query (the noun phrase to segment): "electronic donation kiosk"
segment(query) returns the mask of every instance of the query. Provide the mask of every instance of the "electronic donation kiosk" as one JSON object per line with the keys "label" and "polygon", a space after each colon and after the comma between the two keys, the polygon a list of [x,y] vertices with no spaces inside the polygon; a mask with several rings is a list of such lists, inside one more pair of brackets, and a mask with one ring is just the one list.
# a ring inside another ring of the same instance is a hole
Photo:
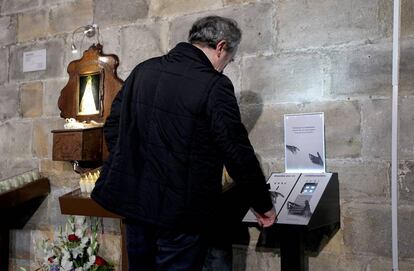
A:
{"label": "electronic donation kiosk", "polygon": [[[339,182],[337,173],[325,173],[324,131],[324,113],[310,113],[306,114],[284,115],[285,131],[285,173],[272,173],[267,182],[272,199],[277,215],[277,220],[273,226],[263,229],[258,243],[262,246],[279,249],[280,253],[282,271],[308,271],[308,256],[317,256],[323,247],[340,228]],[[255,216],[249,211],[244,218],[243,222],[256,222]]]}

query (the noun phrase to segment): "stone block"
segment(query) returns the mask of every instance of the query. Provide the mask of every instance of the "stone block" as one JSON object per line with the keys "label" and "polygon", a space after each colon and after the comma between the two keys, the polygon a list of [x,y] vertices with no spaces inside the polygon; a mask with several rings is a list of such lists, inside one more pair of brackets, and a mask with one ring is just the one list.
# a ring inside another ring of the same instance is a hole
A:
{"label": "stone block", "polygon": [[[68,79],[57,79],[55,80],[50,80],[44,81],[44,85],[43,106],[43,115],[46,116],[60,116],[60,110],[58,107],[58,100],[60,96],[61,91],[67,83]],[[61,128],[64,126],[60,127]]]}
{"label": "stone block", "polygon": [[257,154],[258,155],[265,159],[269,157],[275,159],[281,159],[284,153],[283,142],[283,109],[276,107],[264,107],[262,105],[242,106],[240,107],[242,119],[243,122],[249,132],[249,138]]}
{"label": "stone block", "polygon": [[[399,256],[402,258],[410,259],[414,258],[414,247],[412,241],[414,237],[413,227],[414,215],[414,207],[411,205],[407,205],[401,206],[400,204],[398,211],[398,222],[399,252]],[[383,219],[382,221],[391,221],[391,218],[388,220]]]}
{"label": "stone block", "polygon": [[79,175],[73,171],[73,168],[71,162],[54,161],[47,159],[41,159],[40,162],[40,170],[43,176],[49,178],[51,185],[58,187],[67,187],[74,188],[79,185]]}
{"label": "stone block", "polygon": [[413,18],[414,10],[414,2],[411,0],[402,0],[401,3],[401,36],[404,37],[410,36],[414,36],[414,22]]}
{"label": "stone block", "polygon": [[108,28],[101,30],[101,34],[102,40],[103,50],[104,54],[114,54],[118,56],[119,57],[121,51],[120,38],[120,28],[118,27],[111,27],[113,28]]}
{"label": "stone block", "polygon": [[60,118],[49,118],[43,119],[35,120],[33,124],[33,138],[32,136],[33,144],[33,156],[39,158],[51,158],[52,156],[53,136],[51,131],[55,129],[62,129],[64,120]]}
{"label": "stone block", "polygon": [[49,33],[54,34],[67,32],[71,33],[77,28],[91,23],[93,16],[93,0],[76,0],[78,1],[61,4],[55,7],[50,10],[49,21]]}
{"label": "stone block", "polygon": [[240,63],[240,59],[237,59],[233,62],[229,63],[223,72],[225,75],[229,77],[233,84],[236,96],[237,97],[241,96],[240,95],[241,89],[241,74]]}
{"label": "stone block", "polygon": [[4,179],[38,168],[38,162],[36,159],[28,158],[18,159],[20,158],[13,158],[11,157],[8,159],[5,157],[0,160],[0,180]]}
{"label": "stone block", "polygon": [[201,11],[218,9],[222,7],[222,1],[218,0],[191,1],[181,0],[170,1],[168,0],[160,0],[156,1],[151,1],[150,8],[150,17],[162,17],[177,16],[185,14],[194,13]]}
{"label": "stone block", "polygon": [[272,251],[267,251],[265,252],[261,251],[257,251],[253,248],[237,246],[238,247],[233,247],[233,270],[255,271],[260,270],[264,270],[268,271],[273,270],[280,270],[280,259],[276,253]]}
{"label": "stone block", "polygon": [[134,23],[138,19],[142,18],[146,18],[148,14],[148,5],[147,1],[143,0],[126,0],[122,1],[110,0],[101,0],[95,2],[94,9],[94,14],[95,22],[100,26],[108,26]]}
{"label": "stone block", "polygon": [[[376,258],[371,259],[370,263],[367,266],[367,270],[383,271],[387,271],[392,270],[393,266],[392,259],[390,258],[380,258],[374,257]],[[400,257],[399,262],[399,269],[397,270],[404,271],[409,271],[414,270],[414,262],[411,261],[413,260],[407,259],[401,259]]]}
{"label": "stone block", "polygon": [[121,49],[120,64],[120,71],[126,71],[131,70],[139,63],[149,58],[162,55],[167,52],[163,46],[160,36],[162,31],[162,25],[159,23],[153,23],[155,24],[144,25],[140,25],[128,27],[121,29],[120,38]]}
{"label": "stone block", "polygon": [[251,4],[217,10],[213,12],[206,12],[194,14],[173,19],[171,23],[171,27],[170,48],[174,47],[178,42],[187,41],[188,37],[188,33],[193,23],[199,18],[210,15],[217,15],[231,18],[236,20],[243,33],[242,40],[238,50],[238,55],[268,53],[273,51],[273,43],[276,32],[276,27],[273,15],[275,11],[275,6],[270,3],[258,3],[254,4]]}
{"label": "stone block", "polygon": [[14,258],[25,259],[30,258],[31,238],[31,231],[29,230],[11,230],[10,233],[10,250],[11,256],[12,254]]}
{"label": "stone block", "polygon": [[[400,95],[414,95],[414,76],[412,76],[414,73],[414,40],[409,40],[407,41],[403,41],[401,45],[400,52],[400,67],[399,90]],[[391,93],[392,89],[390,86],[388,92]]]}
{"label": "stone block", "polygon": [[[391,204],[382,203],[382,201],[376,204],[351,204],[343,206],[342,218],[345,245],[351,248],[353,253],[361,255],[375,255],[375,257],[391,257]],[[402,258],[413,258],[414,250],[412,243],[414,236],[411,222],[414,218],[414,210],[412,206],[400,205],[398,211],[398,218],[399,256]]]}
{"label": "stone block", "polygon": [[23,84],[20,87],[20,103],[22,116],[28,118],[38,117],[42,115],[43,111],[42,105],[43,101],[43,84],[40,80],[36,82],[32,82]]}
{"label": "stone block", "polygon": [[[349,247],[354,254],[365,255],[369,255],[379,257],[391,257],[391,206],[387,204],[376,204],[358,204],[342,205],[342,219],[345,245]],[[406,233],[400,228],[401,237]],[[407,255],[407,252],[401,252],[400,256]],[[402,211],[399,215],[403,216]],[[403,238],[407,239],[408,235]]]}
{"label": "stone block", "polygon": [[[414,160],[414,139],[413,135],[414,129],[414,119],[412,113],[414,109],[414,98],[411,96],[407,97],[403,97],[399,99],[399,143],[398,141],[399,147],[399,159],[407,159]],[[391,137],[387,144],[391,145]],[[389,128],[391,131],[391,124]],[[391,113],[389,117],[391,119]]]}
{"label": "stone block", "polygon": [[0,139],[1,137],[0,146],[0,152],[3,157],[9,157],[15,159],[27,159],[32,157],[31,152],[31,141],[32,123],[25,121],[9,121],[0,125]]}
{"label": "stone block", "polygon": [[16,16],[2,16],[4,17],[0,17],[0,29],[3,29],[0,33],[0,46],[2,46],[12,44],[16,42],[16,31],[17,21]]}
{"label": "stone block", "polygon": [[15,13],[19,13],[34,9],[38,7],[39,7],[39,0],[4,0],[2,1],[1,10],[1,15],[6,15]]}
{"label": "stone block", "polygon": [[257,0],[224,0],[224,4],[225,6],[230,5],[235,5],[249,3],[253,2],[257,2]]}
{"label": "stone block", "polygon": [[17,85],[13,84],[11,85],[1,85],[0,88],[0,121],[1,121],[15,117],[19,117],[19,93]]}
{"label": "stone block", "polygon": [[36,10],[34,11],[18,14],[18,24],[17,39],[19,42],[23,42],[43,37],[47,36],[49,24],[49,10]]}
{"label": "stone block", "polygon": [[298,53],[293,55],[265,56],[244,58],[242,69],[242,91],[247,91],[255,93],[260,96],[264,104],[271,104],[277,102],[286,102],[290,101],[301,102],[315,100],[319,100],[323,95],[325,87],[326,76],[324,74],[324,69],[325,65],[322,57],[316,54],[304,54]]}
{"label": "stone block", "polygon": [[332,63],[331,70],[331,93],[333,97],[344,96],[348,97],[357,96],[389,96],[391,93],[392,56],[390,43],[386,45],[371,45],[345,51],[333,52],[330,55]]}
{"label": "stone block", "polygon": [[399,164],[398,176],[399,200],[402,204],[403,203],[414,205],[414,199],[413,195],[414,191],[414,161],[401,161]]}
{"label": "stone block", "polygon": [[391,99],[386,99],[384,100],[367,100],[362,103],[362,127],[364,127],[362,131],[362,140],[363,144],[362,153],[362,157],[390,159],[391,155]]}
{"label": "stone block", "polygon": [[338,174],[340,186],[340,195],[342,201],[376,202],[380,199],[386,198],[390,199],[390,192],[389,175],[390,165],[385,162],[350,161],[335,160],[329,162],[327,170],[329,172],[337,172]]}
{"label": "stone block", "polygon": [[359,103],[353,102],[337,101],[339,102],[321,102],[297,104],[260,105],[245,107],[241,104],[241,114],[246,127],[253,127],[249,135],[250,139],[258,154],[264,158],[281,159],[284,157],[284,148],[283,115],[296,113],[325,112],[325,126],[326,148],[327,158],[344,158],[359,157],[361,153],[361,120]]}
{"label": "stone block", "polygon": [[104,232],[106,234],[111,234],[120,235],[121,233],[121,229],[120,225],[121,221],[120,219],[110,218],[102,218],[103,220],[103,227],[102,232]]}
{"label": "stone block", "polygon": [[315,257],[309,257],[309,270],[316,271],[324,271],[328,270],[343,271],[366,271],[365,267],[366,265],[365,261],[368,260],[360,256],[354,256],[356,255],[348,256],[342,256],[334,254],[329,254],[323,253]]}
{"label": "stone block", "polygon": [[8,81],[8,77],[9,71],[8,73],[9,61],[9,52],[8,48],[0,48],[0,63],[2,63],[4,64],[0,66],[0,85],[2,85]]}
{"label": "stone block", "polygon": [[48,209],[49,225],[53,225],[55,227],[55,231],[57,231],[58,227],[61,226],[65,226],[66,223],[69,215],[65,215],[61,214],[59,201],[59,197],[74,190],[74,187],[67,187],[57,186],[53,185],[51,185],[51,193],[48,197]]}
{"label": "stone block", "polygon": [[350,1],[329,1],[319,0],[315,1],[295,0],[283,0],[277,2],[276,14],[278,33],[278,47],[284,49],[289,49],[315,47],[325,46],[348,43],[356,41],[360,42],[385,37],[387,34],[384,29],[386,25],[383,18],[379,16],[384,0]]}
{"label": "stone block", "polygon": [[[50,40],[40,42],[22,45],[11,46],[10,51],[10,80],[22,80],[26,81],[35,80],[39,80],[47,78],[53,78],[63,76],[65,68],[63,65],[63,50],[69,50],[64,45],[63,40],[59,39],[48,39]],[[40,49],[46,49],[46,70],[39,71],[27,72],[23,73],[23,52],[31,51]]]}

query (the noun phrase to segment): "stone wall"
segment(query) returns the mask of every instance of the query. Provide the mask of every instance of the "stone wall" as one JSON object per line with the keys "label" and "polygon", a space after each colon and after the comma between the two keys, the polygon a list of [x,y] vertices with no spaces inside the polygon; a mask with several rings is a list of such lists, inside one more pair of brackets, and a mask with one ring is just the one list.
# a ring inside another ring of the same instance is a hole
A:
{"label": "stone wall", "polygon": [[[51,130],[62,127],[63,121],[59,116],[57,101],[61,90],[68,80],[66,68],[70,61],[80,57],[70,52],[71,32],[77,27],[94,22],[100,26],[105,53],[116,53],[120,59],[119,76],[124,79],[137,63],[147,58],[165,53],[179,41],[185,40],[190,25],[197,18],[211,13],[235,18],[243,30],[243,40],[236,59],[225,71],[234,83],[245,124],[250,132],[250,137],[267,175],[273,171],[283,171],[283,113],[324,111],[326,120],[326,146],[328,171],[339,173],[341,196],[341,229],[317,258],[309,258],[310,270],[391,271],[391,225],[390,196],[392,4],[392,0],[354,0],[350,1],[328,0],[207,0],[203,1],[163,0],[0,0],[0,125],[0,179],[37,167],[51,180],[52,192],[23,230],[12,231],[11,270],[18,270],[18,266],[34,268],[37,253],[33,242],[42,238],[51,237],[66,218],[60,214],[57,198],[77,186],[77,178],[69,163],[51,161]],[[414,270],[413,220],[414,212],[414,116],[414,0],[402,0],[402,38],[401,57],[399,171],[400,270]],[[279,256],[271,251],[256,251],[254,246],[259,232],[251,229],[251,244],[247,247],[235,247],[235,270],[279,270]],[[104,254],[114,261],[119,262],[119,226],[116,220],[105,219],[103,239]],[[38,48],[47,48],[47,71],[22,73],[22,52]],[[95,39],[85,39],[82,49],[86,49]]]}

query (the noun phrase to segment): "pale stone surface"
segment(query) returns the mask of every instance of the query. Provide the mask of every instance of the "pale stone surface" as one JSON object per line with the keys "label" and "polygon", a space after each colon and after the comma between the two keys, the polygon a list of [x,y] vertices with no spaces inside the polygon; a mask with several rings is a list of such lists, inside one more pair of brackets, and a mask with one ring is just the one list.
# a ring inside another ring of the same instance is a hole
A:
{"label": "pale stone surface", "polygon": [[[0,180],[4,179],[38,168],[38,162],[36,159],[28,158],[21,158],[23,159],[17,158],[7,159],[7,157],[3,156],[0,160]],[[1,144],[5,144],[2,141]]]}
{"label": "pale stone surface", "polygon": [[[49,39],[49,40],[36,43],[28,44],[23,45],[11,46],[10,51],[10,80],[36,80],[48,78],[57,77],[63,75],[65,68],[63,65],[63,50],[68,49],[64,47],[63,40],[59,39]],[[46,49],[46,70],[40,71],[27,72],[23,73],[23,52],[35,50],[39,50],[42,49]]]}
{"label": "pale stone surface", "polygon": [[8,48],[0,48],[0,63],[2,63],[2,65],[0,67],[0,85],[2,85],[8,81],[8,77],[9,57],[9,52]]}
{"label": "pale stone surface", "polygon": [[367,100],[362,103],[362,127],[364,127],[362,133],[362,141],[363,143],[362,156],[370,158],[379,158],[390,159],[391,155],[391,106],[391,99],[386,99],[384,100]]}
{"label": "pale stone surface", "polygon": [[[380,258],[374,257],[367,266],[367,270],[383,271],[387,271],[392,270],[393,265],[392,264],[392,259],[390,258]],[[399,269],[397,270],[404,271],[409,271],[414,270],[414,261],[407,259],[399,259]]]}
{"label": "pale stone surface", "polygon": [[[60,116],[60,111],[58,107],[58,101],[61,91],[67,83],[69,79],[58,79],[54,80],[50,80],[44,81],[44,85],[43,106],[43,115],[46,116]],[[60,127],[61,128],[64,126]]]}
{"label": "pale stone surface", "polygon": [[39,6],[39,0],[3,0],[3,2],[1,6],[1,14],[3,15],[27,11],[35,8]]}
{"label": "pale stone surface", "polygon": [[375,202],[379,199],[390,198],[390,190],[389,175],[390,165],[385,162],[343,161],[329,161],[327,172],[337,172],[340,185],[340,192],[341,200],[348,201]]}
{"label": "pale stone surface", "polygon": [[365,268],[366,264],[363,258],[356,255],[342,256],[338,257],[337,255],[333,254],[321,254],[316,257],[309,257],[309,270],[316,271],[326,271],[330,270],[341,271],[367,271]]}
{"label": "pale stone surface", "polygon": [[2,16],[4,17],[0,17],[0,29],[3,31],[0,31],[0,46],[11,44],[15,42],[16,42],[16,29],[17,21],[16,16]]}
{"label": "pale stone surface", "polygon": [[285,49],[315,47],[347,43],[355,41],[361,41],[370,40],[386,36],[386,32],[382,29],[385,23],[379,15],[383,0],[349,1],[330,1],[321,0],[315,1],[293,0],[283,0],[277,2],[277,22],[279,34],[278,37],[278,46]]}
{"label": "pale stone surface", "polygon": [[144,25],[140,25],[128,27],[122,29],[120,35],[121,47],[120,66],[120,70],[123,71],[131,70],[139,63],[152,57],[163,55],[166,51],[163,47],[161,42],[160,35],[162,26],[159,22],[154,24]]}
{"label": "pale stone surface", "polygon": [[233,62],[229,63],[223,72],[225,75],[229,77],[233,84],[236,96],[237,97],[241,96],[240,95],[241,89],[241,76],[240,63],[240,59],[237,59]]}
{"label": "pale stone surface", "polygon": [[22,116],[27,118],[38,117],[42,115],[43,109],[42,111],[43,93],[43,84],[40,80],[36,82],[32,82],[23,84],[20,87],[20,100],[21,110]]}
{"label": "pale stone surface", "polygon": [[64,161],[53,161],[49,159],[40,159],[40,170],[42,174],[50,180],[51,185],[58,187],[69,187],[76,188],[79,184],[79,175],[73,171],[72,163]]}
{"label": "pale stone surface", "polygon": [[[101,0],[95,1],[94,10],[94,14],[95,22],[100,26],[105,26],[121,24],[134,23],[137,19],[142,18],[146,18],[148,13],[148,1],[144,0],[125,0],[121,1],[113,0]],[[175,3],[175,1],[170,3]]]}
{"label": "pale stone surface", "polygon": [[151,1],[150,8],[150,15],[155,17],[157,16],[161,17],[172,16],[178,16],[183,14],[194,13],[199,11],[212,10],[222,7],[222,1],[218,0],[198,0],[194,1],[180,0],[171,1],[167,0],[159,0],[157,1]]}
{"label": "pale stone surface", "polygon": [[233,270],[238,271],[256,271],[261,270],[265,271],[276,270],[280,270],[280,259],[278,255],[271,251],[267,251],[265,252],[261,251],[257,251],[253,248],[243,247],[233,247]]}
{"label": "pale stone surface", "polygon": [[263,106],[261,105],[249,108],[250,113],[244,113],[247,109],[242,106],[242,116],[253,116],[253,120],[249,123],[248,117],[244,117],[244,122],[247,127],[253,126],[249,136],[256,151],[264,158],[270,157],[280,159],[284,157],[284,153],[283,140],[284,136],[283,131],[283,114],[318,112],[325,112],[325,121],[326,153],[328,158],[334,158],[359,157],[361,152],[361,120],[359,104],[355,102],[339,102],[321,102],[298,104],[284,104]]}
{"label": "pale stone surface", "polygon": [[300,102],[320,99],[323,95],[325,87],[324,62],[321,56],[314,54],[290,54],[264,57],[253,57],[245,58],[242,68],[242,90],[257,93],[261,98],[263,104],[291,101]]}
{"label": "pale stone surface", "polygon": [[[63,4],[55,7],[51,9],[49,17],[49,32],[52,34],[67,32],[71,33],[77,28],[92,23],[93,13],[93,0],[76,0],[78,1]],[[80,38],[83,34],[78,34]]]}
{"label": "pale stone surface", "polygon": [[6,85],[0,86],[0,121],[19,116],[19,93],[18,86],[14,84],[10,85]]}
{"label": "pale stone surface", "polygon": [[[399,87],[399,91],[400,95],[414,95],[414,76],[412,76],[414,73],[414,40],[408,40],[403,42],[402,41],[400,52],[400,70]],[[392,89],[389,89],[390,94]],[[414,29],[413,32],[414,35]]]}
{"label": "pale stone surface", "polygon": [[414,1],[410,0],[402,0],[401,3],[402,7],[401,8],[401,34],[403,37],[410,36],[414,36],[414,22],[413,18],[414,10]]}
{"label": "pale stone surface", "polygon": [[[345,245],[351,247],[352,252],[356,254],[374,255],[387,257],[391,256],[391,227],[388,225],[391,220],[391,205],[383,204],[375,203],[377,204],[353,204],[342,206],[342,219]],[[402,237],[406,232],[400,228],[400,233]],[[407,252],[401,251],[400,256],[407,255]]]}
{"label": "pale stone surface", "polygon": [[22,259],[26,258],[30,258],[31,238],[31,231],[29,230],[11,230],[10,233],[10,242],[11,246],[10,249],[10,253],[16,258]]}
{"label": "pale stone surface", "polygon": [[413,134],[414,130],[414,120],[412,112],[414,112],[414,99],[411,95],[410,97],[405,97],[400,99],[399,105],[401,110],[399,116],[400,120],[399,125],[399,159],[407,159],[414,160],[414,138]]}
{"label": "pale stone surface", "polygon": [[0,139],[1,137],[0,152],[3,157],[17,158],[21,158],[26,159],[31,158],[31,139],[32,123],[27,121],[9,121],[0,125]]}
{"label": "pale stone surface", "polygon": [[53,144],[51,131],[57,129],[62,129],[63,120],[60,118],[48,118],[44,119],[35,120],[33,124],[33,138],[32,136],[33,144],[33,153],[34,157],[41,158],[52,158],[52,148]]}
{"label": "pale stone surface", "polygon": [[18,14],[18,24],[17,39],[19,42],[23,42],[46,36],[48,32],[49,22],[49,14],[48,10],[37,10],[30,12]]}
{"label": "pale stone surface", "polygon": [[254,2],[258,2],[258,0],[224,0],[224,4],[225,6],[228,5],[234,5],[247,3]]}
{"label": "pale stone surface", "polygon": [[[50,221],[50,225],[54,226],[56,231],[58,226],[63,226],[66,224],[68,216],[66,215],[62,215],[61,213],[59,201],[59,197],[75,189],[73,188],[75,187],[69,187],[57,186],[53,185],[51,185],[51,192],[49,196],[48,197],[48,217]],[[61,177],[64,178],[64,176]]]}
{"label": "pale stone surface", "polygon": [[402,161],[404,162],[400,162],[399,167],[398,175],[399,191],[399,201],[408,204],[414,205],[414,195],[413,197],[414,191],[414,161]]}
{"label": "pale stone surface", "polygon": [[120,28],[118,27],[113,27],[109,28],[103,29],[101,31],[103,50],[104,54],[114,54],[118,56],[119,57],[121,51],[120,38]]}
{"label": "pale stone surface", "polygon": [[332,75],[331,93],[334,97],[343,96],[351,97],[355,95],[389,96],[391,93],[391,82],[392,60],[391,45],[382,46],[370,45],[347,51],[333,52],[330,55],[332,60],[331,77]]}
{"label": "pale stone surface", "polygon": [[242,40],[238,50],[238,55],[271,52],[273,49],[273,42],[276,31],[275,21],[273,15],[275,8],[273,4],[267,3],[259,3],[255,4],[250,4],[234,8],[234,7],[222,9],[212,12],[206,12],[184,16],[172,20],[171,27],[170,48],[174,47],[178,42],[187,41],[189,31],[193,23],[199,18],[210,15],[217,15],[231,18],[236,20],[243,33]]}

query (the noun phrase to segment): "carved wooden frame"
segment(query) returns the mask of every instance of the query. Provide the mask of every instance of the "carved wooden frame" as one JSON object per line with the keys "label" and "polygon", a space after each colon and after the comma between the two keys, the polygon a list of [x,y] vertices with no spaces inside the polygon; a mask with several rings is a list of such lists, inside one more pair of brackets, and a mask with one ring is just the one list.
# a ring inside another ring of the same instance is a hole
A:
{"label": "carved wooden frame", "polygon": [[[102,53],[102,45],[98,44],[97,45],[93,44],[88,50],[84,51],[82,58],[71,62],[68,66],[67,71],[69,75],[69,80],[67,84],[62,90],[58,102],[58,106],[61,112],[60,116],[63,118],[73,118],[79,121],[88,121],[93,120],[97,122],[104,122],[110,113],[111,105],[116,95],[122,86],[123,82],[117,75],[116,70],[119,64],[119,60],[117,56],[112,54],[106,55]],[[100,73],[101,77],[100,90],[100,103],[102,107],[99,114],[89,115],[78,115],[80,83],[80,76],[92,75]]]}

